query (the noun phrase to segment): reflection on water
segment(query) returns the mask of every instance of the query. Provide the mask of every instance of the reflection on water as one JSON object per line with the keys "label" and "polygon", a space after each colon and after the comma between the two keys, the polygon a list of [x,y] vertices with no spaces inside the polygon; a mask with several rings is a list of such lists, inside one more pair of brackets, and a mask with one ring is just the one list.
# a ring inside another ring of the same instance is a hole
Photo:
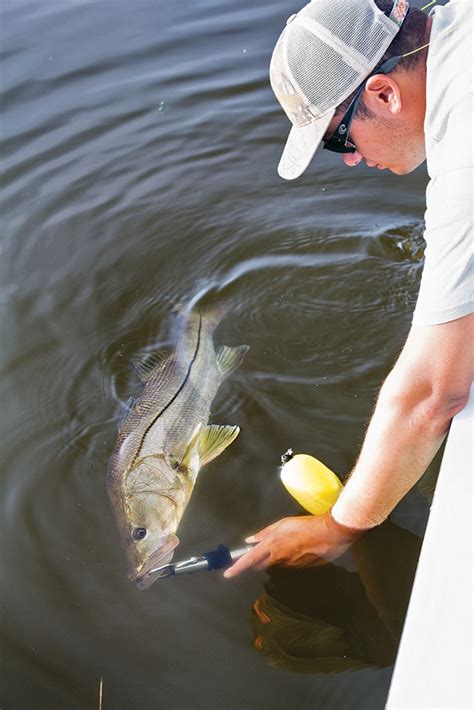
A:
{"label": "reflection on water", "polygon": [[[182,557],[223,543],[238,546],[246,535],[283,516],[301,512],[280,485],[277,468],[281,452],[290,447],[314,454],[343,476],[352,466],[378,386],[396,357],[409,326],[421,269],[425,170],[402,179],[361,167],[349,172],[336,157],[324,154],[297,184],[285,184],[275,170],[288,126],[268,86],[268,61],[275,38],[295,6],[287,0],[267,4],[206,0],[196,4],[81,0],[40,4],[31,0],[6,0],[2,5],[2,56],[4,189],[1,198],[4,231],[0,239],[1,520],[2,673],[0,704],[9,710],[81,710],[96,706],[99,678],[104,677],[104,710],[216,708],[235,710],[288,706],[364,710],[383,707],[391,671],[374,651],[358,651],[367,668],[350,673],[304,675],[280,672],[253,648],[247,608],[261,595],[262,575],[247,575],[231,583],[214,574],[167,580],[142,594],[128,582],[105,489],[105,470],[115,437],[120,404],[135,392],[136,379],[127,361],[174,342],[168,327],[173,304],[211,296],[230,305],[215,342],[251,345],[244,365],[219,392],[210,420],[240,424],[242,434],[225,457],[209,465],[199,478],[181,526]],[[344,588],[368,626],[352,629],[346,642],[353,649],[375,625],[373,603],[360,569],[331,568],[304,572],[323,586],[329,614],[293,605],[292,596],[277,594],[277,572],[267,593],[283,607],[347,630],[346,602],[335,591]],[[416,489],[399,506],[392,519],[410,533],[422,534],[429,504]],[[412,539],[399,532],[400,558],[393,567],[409,577]],[[300,575],[291,573],[284,587],[300,594]],[[391,629],[382,618],[379,649]]]}
{"label": "reflection on water", "polygon": [[418,536],[387,522],[356,542],[351,551],[357,567],[352,572],[333,564],[293,571],[281,569],[270,570],[264,593],[255,602],[253,608],[254,645],[272,664],[290,671],[310,673],[340,673],[347,670],[388,666],[394,663],[421,545]]}

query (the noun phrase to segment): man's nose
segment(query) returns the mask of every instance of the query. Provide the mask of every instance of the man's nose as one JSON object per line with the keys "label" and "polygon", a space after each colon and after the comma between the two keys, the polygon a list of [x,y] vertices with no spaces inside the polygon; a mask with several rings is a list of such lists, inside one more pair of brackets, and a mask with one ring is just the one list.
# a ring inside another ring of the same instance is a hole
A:
{"label": "man's nose", "polygon": [[361,162],[362,158],[361,154],[357,151],[356,151],[352,153],[344,153],[343,155],[343,159],[346,165],[350,167],[353,167],[357,165]]}

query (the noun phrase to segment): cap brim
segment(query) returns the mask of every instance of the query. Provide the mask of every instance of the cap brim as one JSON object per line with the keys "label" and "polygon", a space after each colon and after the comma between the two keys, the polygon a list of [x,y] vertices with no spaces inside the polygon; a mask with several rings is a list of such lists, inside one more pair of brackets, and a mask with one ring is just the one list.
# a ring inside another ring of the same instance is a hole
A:
{"label": "cap brim", "polygon": [[281,158],[278,167],[278,174],[283,178],[287,180],[292,180],[301,176],[308,166],[322,140],[335,113],[335,109],[304,127],[293,126],[291,130]]}

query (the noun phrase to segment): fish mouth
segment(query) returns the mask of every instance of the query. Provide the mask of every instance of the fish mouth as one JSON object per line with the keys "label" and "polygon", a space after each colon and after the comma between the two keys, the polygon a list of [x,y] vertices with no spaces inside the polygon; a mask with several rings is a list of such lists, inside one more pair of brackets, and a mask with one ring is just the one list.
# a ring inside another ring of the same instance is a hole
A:
{"label": "fish mouth", "polygon": [[167,576],[165,571],[160,572],[157,568],[168,564],[173,557],[175,549],[180,542],[176,535],[172,534],[164,538],[156,554],[149,558],[146,563],[139,571],[135,571],[129,575],[129,579],[134,582],[139,590],[147,590],[156,580],[163,576]]}

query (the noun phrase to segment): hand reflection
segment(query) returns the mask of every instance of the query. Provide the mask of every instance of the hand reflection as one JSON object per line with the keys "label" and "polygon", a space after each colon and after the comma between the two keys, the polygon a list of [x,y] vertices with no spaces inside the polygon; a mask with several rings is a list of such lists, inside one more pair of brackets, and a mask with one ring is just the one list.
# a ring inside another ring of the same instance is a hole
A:
{"label": "hand reflection", "polygon": [[252,612],[252,623],[255,648],[273,664],[293,671],[318,673],[335,672],[372,666],[383,667],[394,663],[422,540],[411,533],[387,522],[355,542],[351,551],[358,573],[348,571],[343,567],[332,564],[302,569],[293,569],[274,567],[269,569],[264,593],[255,601]]}

